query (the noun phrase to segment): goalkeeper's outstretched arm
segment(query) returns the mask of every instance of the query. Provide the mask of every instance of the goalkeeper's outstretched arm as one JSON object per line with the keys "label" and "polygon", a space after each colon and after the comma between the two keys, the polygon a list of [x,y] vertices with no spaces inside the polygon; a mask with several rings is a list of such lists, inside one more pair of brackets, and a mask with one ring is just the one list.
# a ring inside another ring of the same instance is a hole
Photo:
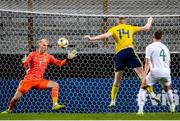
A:
{"label": "goalkeeper's outstretched arm", "polygon": [[65,65],[66,64],[68,60],[75,58],[77,55],[77,51],[75,50],[71,51],[72,52],[68,51],[68,54],[66,59],[60,60],[57,59],[53,56],[51,56],[50,63],[60,66],[60,67]]}

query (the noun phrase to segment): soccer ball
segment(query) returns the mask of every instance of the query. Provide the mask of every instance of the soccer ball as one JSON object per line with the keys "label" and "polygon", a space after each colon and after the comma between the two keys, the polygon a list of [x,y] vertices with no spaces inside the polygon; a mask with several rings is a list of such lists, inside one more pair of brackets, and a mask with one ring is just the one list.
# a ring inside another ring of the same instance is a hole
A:
{"label": "soccer ball", "polygon": [[69,41],[65,38],[59,38],[57,42],[57,44],[60,48],[64,48],[68,46],[69,45]]}

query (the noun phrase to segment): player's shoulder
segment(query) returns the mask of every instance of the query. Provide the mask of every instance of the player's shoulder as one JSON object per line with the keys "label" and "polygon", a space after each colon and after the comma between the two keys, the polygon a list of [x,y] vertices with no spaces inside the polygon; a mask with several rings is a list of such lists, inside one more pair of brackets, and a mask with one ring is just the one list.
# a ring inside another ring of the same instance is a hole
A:
{"label": "player's shoulder", "polygon": [[38,52],[35,51],[31,51],[33,52],[30,52],[30,54],[34,54]]}
{"label": "player's shoulder", "polygon": [[137,32],[135,31],[139,30],[140,26],[138,26],[126,24],[124,28],[125,28],[129,30]]}
{"label": "player's shoulder", "polygon": [[134,25],[126,24],[126,26],[133,28],[137,27],[140,28],[140,26],[136,25]]}
{"label": "player's shoulder", "polygon": [[119,26],[117,25],[113,26],[109,29],[115,29]]}
{"label": "player's shoulder", "polygon": [[120,24],[120,26],[122,26],[124,28],[132,28],[133,26],[129,24]]}
{"label": "player's shoulder", "polygon": [[37,53],[37,51],[33,51],[28,54],[30,55],[36,55]]}
{"label": "player's shoulder", "polygon": [[165,44],[161,42],[161,45],[167,48],[168,48]]}
{"label": "player's shoulder", "polygon": [[158,46],[159,45],[165,49],[169,49],[168,48],[164,43],[160,42],[158,42]]}
{"label": "player's shoulder", "polygon": [[168,52],[169,52],[169,48],[164,44],[163,43],[161,44],[165,47],[163,48]]}
{"label": "player's shoulder", "polygon": [[130,28],[134,26],[127,24],[119,24],[114,26],[113,26],[109,29],[113,29],[126,28]]}
{"label": "player's shoulder", "polygon": [[46,56],[50,58],[53,58],[55,56],[47,53],[46,52]]}
{"label": "player's shoulder", "polygon": [[146,48],[152,48],[154,45],[154,43],[152,43],[148,45],[147,44]]}
{"label": "player's shoulder", "polygon": [[155,51],[156,46],[154,46],[154,43],[152,43],[146,46],[146,52],[149,53],[153,51],[154,49]]}

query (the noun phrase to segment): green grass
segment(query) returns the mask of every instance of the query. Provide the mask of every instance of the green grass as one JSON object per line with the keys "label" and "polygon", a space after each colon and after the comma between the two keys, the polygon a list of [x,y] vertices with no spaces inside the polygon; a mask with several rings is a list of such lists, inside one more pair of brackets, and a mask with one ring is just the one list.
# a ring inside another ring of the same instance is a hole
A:
{"label": "green grass", "polygon": [[14,113],[10,114],[0,114],[0,120],[179,120],[180,118],[180,113],[146,113],[143,115],[138,115],[135,113]]}

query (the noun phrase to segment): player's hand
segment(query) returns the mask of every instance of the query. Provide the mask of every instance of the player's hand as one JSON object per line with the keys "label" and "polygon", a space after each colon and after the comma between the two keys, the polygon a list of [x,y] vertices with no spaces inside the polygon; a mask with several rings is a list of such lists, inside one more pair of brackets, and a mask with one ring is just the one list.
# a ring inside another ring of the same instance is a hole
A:
{"label": "player's hand", "polygon": [[151,23],[153,20],[152,16],[151,18],[150,16],[148,19],[148,23],[149,21]]}
{"label": "player's hand", "polygon": [[142,82],[142,86],[146,86],[147,84],[146,79],[143,79]]}
{"label": "player's hand", "polygon": [[146,87],[147,85],[146,75],[147,76],[144,72],[141,84],[142,87]]}
{"label": "player's hand", "polygon": [[21,60],[22,63],[24,63],[27,57],[27,55],[24,55],[24,56]]}
{"label": "player's hand", "polygon": [[85,34],[84,39],[92,40],[91,36],[90,35],[86,35]]}
{"label": "player's hand", "polygon": [[72,52],[68,51],[68,57],[66,58],[71,59],[72,59],[76,57],[78,52],[75,50],[70,51]]}

